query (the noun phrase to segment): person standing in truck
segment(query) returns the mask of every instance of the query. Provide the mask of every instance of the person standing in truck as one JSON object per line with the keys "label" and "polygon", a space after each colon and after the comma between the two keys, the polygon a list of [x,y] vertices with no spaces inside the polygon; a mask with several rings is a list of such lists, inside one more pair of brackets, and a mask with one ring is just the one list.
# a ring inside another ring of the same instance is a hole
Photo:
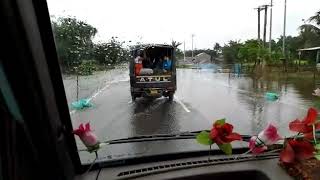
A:
{"label": "person standing in truck", "polygon": [[163,69],[167,71],[171,70],[172,64],[172,62],[167,55],[166,57],[165,55],[163,65]]}
{"label": "person standing in truck", "polygon": [[146,58],[144,58],[142,62],[143,66],[143,68],[152,68],[152,63],[151,65],[150,58],[148,57]]}
{"label": "person standing in truck", "polygon": [[154,64],[154,73],[157,74],[162,74],[163,72],[163,61],[162,57],[160,57],[157,59],[156,60]]}
{"label": "person standing in truck", "polygon": [[143,56],[141,52],[137,53],[139,54],[135,59],[135,75],[140,75],[140,72],[143,67],[142,63],[143,61]]}

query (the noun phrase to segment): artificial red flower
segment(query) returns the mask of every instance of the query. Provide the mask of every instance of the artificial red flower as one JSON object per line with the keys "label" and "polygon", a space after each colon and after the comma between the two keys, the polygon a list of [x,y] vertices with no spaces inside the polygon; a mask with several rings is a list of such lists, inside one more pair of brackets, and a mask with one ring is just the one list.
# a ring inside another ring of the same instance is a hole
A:
{"label": "artificial red flower", "polygon": [[[289,123],[289,129],[292,131],[303,133],[308,133],[313,131],[313,129],[312,125],[315,124],[317,117],[318,113],[316,109],[312,108],[309,108],[307,115],[302,121],[298,119],[295,120]],[[320,127],[320,126],[315,127],[319,129]]]}
{"label": "artificial red flower", "polygon": [[233,131],[233,127],[231,124],[227,123],[225,123],[221,124],[216,122],[213,126],[210,133],[210,137],[213,141],[219,145],[222,144],[229,143],[235,140],[242,140],[242,136],[237,133],[231,132]]}
{"label": "artificial red flower", "polygon": [[96,136],[92,131],[90,127],[90,124],[88,123],[85,124],[85,128],[82,123],[79,126],[79,128],[73,131],[73,133],[79,136],[79,137],[86,147],[90,147],[97,146],[99,143]]}
{"label": "artificial red flower", "polygon": [[300,161],[303,160],[308,159],[314,156],[315,149],[313,145],[309,142],[301,140],[297,140],[291,139],[289,140],[288,140],[285,147],[280,154],[280,160],[285,163],[292,163],[296,161]]}
{"label": "artificial red flower", "polygon": [[[313,131],[307,133],[303,133],[303,137],[307,139],[312,140],[315,138]],[[320,124],[316,124],[315,127],[315,129],[320,129]],[[318,135],[315,136],[317,137]],[[317,132],[315,133],[317,134]]]}
{"label": "artificial red flower", "polygon": [[278,133],[277,129],[274,125],[270,123],[265,129],[258,134],[258,136],[252,136],[249,142],[249,146],[250,150],[253,154],[257,154],[261,153],[266,150],[268,145],[271,145],[282,139],[280,135]]}

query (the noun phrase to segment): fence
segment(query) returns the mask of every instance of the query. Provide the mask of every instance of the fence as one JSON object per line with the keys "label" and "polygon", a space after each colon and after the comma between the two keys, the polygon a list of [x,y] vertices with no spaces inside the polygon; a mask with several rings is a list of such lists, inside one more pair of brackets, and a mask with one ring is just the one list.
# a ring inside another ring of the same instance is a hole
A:
{"label": "fence", "polygon": [[63,80],[66,96],[67,96],[68,104],[72,104],[70,103],[73,102],[83,98],[89,98],[104,87],[109,83],[114,82],[117,80],[121,80],[128,79],[128,65],[126,64],[122,64],[117,66],[113,69],[110,69],[106,71],[97,71],[95,72],[91,75],[63,75]]}

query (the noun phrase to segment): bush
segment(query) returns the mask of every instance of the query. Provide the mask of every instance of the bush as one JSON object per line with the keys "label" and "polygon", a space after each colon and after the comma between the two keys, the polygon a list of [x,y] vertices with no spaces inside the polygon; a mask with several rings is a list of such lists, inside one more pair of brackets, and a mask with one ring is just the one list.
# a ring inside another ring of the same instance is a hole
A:
{"label": "bush", "polygon": [[75,68],[76,73],[80,75],[92,75],[94,71],[98,70],[97,69],[97,68],[96,64],[94,60],[83,60],[79,66]]}

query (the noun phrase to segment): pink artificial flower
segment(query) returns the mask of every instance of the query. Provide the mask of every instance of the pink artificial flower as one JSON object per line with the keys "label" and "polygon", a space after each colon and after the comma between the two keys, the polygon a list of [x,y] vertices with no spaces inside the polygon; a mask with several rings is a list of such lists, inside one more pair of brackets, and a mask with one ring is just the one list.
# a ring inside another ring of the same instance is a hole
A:
{"label": "pink artificial flower", "polygon": [[267,150],[267,146],[263,145],[264,144],[260,145],[258,144],[258,140],[259,141],[257,136],[252,136],[249,142],[249,147],[250,151],[254,154],[259,154],[266,150]]}
{"label": "pink artificial flower", "polygon": [[253,154],[257,154],[261,153],[266,150],[268,145],[271,145],[275,143],[279,140],[282,139],[280,135],[278,134],[277,129],[274,125],[270,124],[269,124],[266,129],[265,129],[258,134],[258,136],[252,136],[249,142],[249,146],[250,150]]}
{"label": "pink artificial flower", "polygon": [[85,124],[85,128],[82,123],[79,126],[79,128],[73,131],[73,133],[79,136],[79,137],[86,147],[91,147],[95,146],[99,144],[99,140],[98,142],[96,135],[91,131],[90,124],[88,123]]}

